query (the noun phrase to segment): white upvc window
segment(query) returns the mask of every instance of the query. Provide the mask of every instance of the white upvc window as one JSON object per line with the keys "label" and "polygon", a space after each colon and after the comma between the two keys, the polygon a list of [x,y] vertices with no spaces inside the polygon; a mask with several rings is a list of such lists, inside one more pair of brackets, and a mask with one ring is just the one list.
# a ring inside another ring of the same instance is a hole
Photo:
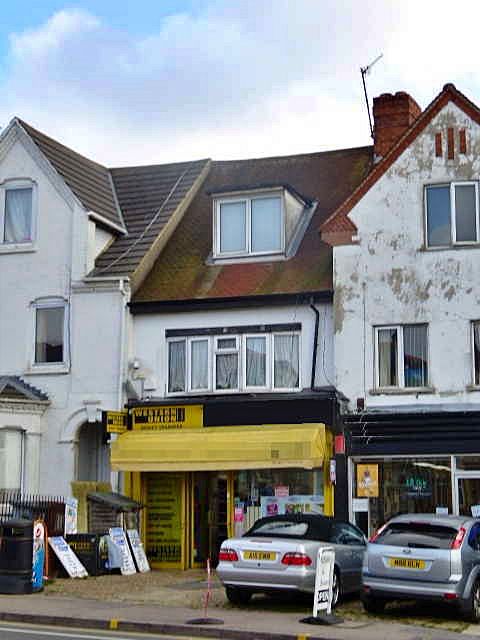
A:
{"label": "white upvc window", "polygon": [[34,302],[34,338],[32,366],[46,369],[69,366],[70,351],[69,346],[69,330],[68,303],[62,298],[45,298]]}
{"label": "white upvc window", "polygon": [[0,429],[0,490],[4,489],[17,490],[22,489],[23,483],[24,459],[24,431],[14,427],[4,427]]}
{"label": "white upvc window", "polygon": [[375,327],[375,360],[376,388],[381,389],[404,388],[424,388],[428,386],[428,333],[426,324],[413,324],[409,325],[398,325]]}
{"label": "white upvc window", "polygon": [[279,254],[285,252],[285,221],[284,200],[281,192],[274,192],[269,194],[255,195],[244,197],[221,198],[214,200],[214,256],[219,258],[242,257],[254,255],[262,255]]}
{"label": "white upvc window", "polygon": [[283,391],[300,389],[300,332],[292,332],[229,334],[167,338],[167,369],[168,373],[167,388],[168,395],[182,395],[186,393],[231,393],[275,390]]}
{"label": "white upvc window", "polygon": [[480,239],[478,182],[472,181],[446,183],[444,184],[425,186],[426,238],[426,246],[431,247],[447,247],[453,245],[466,245],[479,243]]}
{"label": "white upvc window", "polygon": [[240,362],[239,343],[240,341],[238,336],[231,336],[214,337],[215,348],[214,351],[214,386],[216,391],[227,392],[238,391],[239,387],[239,374]]}
{"label": "white upvc window", "polygon": [[0,185],[0,247],[6,250],[13,250],[32,245],[35,241],[36,227],[36,185],[30,180],[24,179],[9,180]]}

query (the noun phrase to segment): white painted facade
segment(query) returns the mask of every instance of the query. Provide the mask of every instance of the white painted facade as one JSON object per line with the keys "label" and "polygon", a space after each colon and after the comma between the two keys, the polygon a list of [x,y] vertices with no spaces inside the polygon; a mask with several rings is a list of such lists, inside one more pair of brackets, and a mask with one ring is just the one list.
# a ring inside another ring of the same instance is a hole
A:
{"label": "white painted facade", "polygon": [[[81,425],[100,420],[102,409],[115,409],[122,406],[122,359],[125,355],[127,288],[117,281],[92,283],[83,280],[92,264],[92,255],[109,240],[107,232],[95,232],[85,210],[24,132],[14,125],[9,128],[0,141],[0,189],[8,180],[27,179],[34,184],[34,237],[31,246],[0,245],[0,376],[19,376],[28,384],[48,395],[49,403],[17,407],[12,403],[4,403],[0,416],[0,429],[13,426],[24,431],[25,451],[23,477],[23,488],[27,491],[70,495],[70,481],[77,479],[78,438]],[[68,318],[65,346],[67,364],[33,365],[35,321],[35,302],[47,296],[65,301]]]}
{"label": "white painted facade", "polygon": [[[171,313],[145,314],[133,316],[133,337],[131,343],[130,362],[137,361],[138,369],[132,376],[144,378],[143,389],[143,398],[167,398],[168,357],[166,331],[171,330],[204,329],[219,328],[219,334],[224,327],[238,327],[254,325],[270,325],[292,323],[301,323],[300,348],[300,389],[310,389],[315,327],[315,315],[312,309],[306,304],[235,309],[229,309],[226,302],[226,308],[221,311],[194,311]],[[328,303],[315,303],[319,313],[319,324],[315,383],[316,387],[329,386],[333,385],[333,328],[332,305]],[[205,395],[204,391],[197,395]]]}
{"label": "white painted facade", "polygon": [[[447,183],[460,180],[478,181],[480,177],[480,127],[450,101],[348,214],[358,229],[357,241],[352,245],[334,248],[335,328],[336,387],[349,398],[351,411],[356,411],[358,398],[364,399],[366,410],[394,407],[420,409],[427,406],[478,409],[480,402],[480,388],[472,386],[473,380],[471,322],[480,318],[480,245],[435,249],[426,247],[424,185]],[[420,390],[398,389],[382,392],[375,388],[374,326],[426,323],[428,327],[428,355],[429,377],[428,388]],[[453,128],[455,136],[455,158],[447,160],[447,127]],[[466,129],[467,154],[459,154],[458,133],[459,129]],[[441,132],[443,141],[443,157],[435,156],[435,134]]]}

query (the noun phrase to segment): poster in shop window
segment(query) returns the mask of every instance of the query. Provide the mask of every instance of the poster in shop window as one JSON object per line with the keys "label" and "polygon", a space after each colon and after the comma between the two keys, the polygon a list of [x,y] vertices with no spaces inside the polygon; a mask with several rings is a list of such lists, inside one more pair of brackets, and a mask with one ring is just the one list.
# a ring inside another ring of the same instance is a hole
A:
{"label": "poster in shop window", "polygon": [[368,497],[375,498],[379,497],[378,472],[378,464],[357,464],[357,497],[361,497],[368,498]]}

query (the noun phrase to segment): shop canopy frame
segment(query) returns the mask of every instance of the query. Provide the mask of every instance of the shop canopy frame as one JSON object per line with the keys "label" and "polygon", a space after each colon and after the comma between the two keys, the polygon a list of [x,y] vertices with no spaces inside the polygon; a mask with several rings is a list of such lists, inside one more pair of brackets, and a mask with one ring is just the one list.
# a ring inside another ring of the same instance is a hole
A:
{"label": "shop canopy frame", "polygon": [[207,427],[192,429],[148,431],[134,430],[122,434],[112,443],[111,456],[112,470],[136,472],[140,471],[149,472],[214,471],[271,468],[296,468],[313,469],[323,467],[328,451],[325,424],[311,423],[279,425],[255,425],[215,427]]}

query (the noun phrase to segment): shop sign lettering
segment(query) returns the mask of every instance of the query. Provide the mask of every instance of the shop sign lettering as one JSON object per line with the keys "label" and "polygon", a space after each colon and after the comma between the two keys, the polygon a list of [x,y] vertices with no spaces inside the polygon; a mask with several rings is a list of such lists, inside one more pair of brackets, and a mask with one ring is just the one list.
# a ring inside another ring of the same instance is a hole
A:
{"label": "shop sign lettering", "polygon": [[405,486],[407,490],[408,495],[412,497],[425,497],[431,494],[428,487],[428,483],[427,479],[415,476],[408,476],[405,481]]}
{"label": "shop sign lettering", "polygon": [[128,427],[128,411],[127,410],[123,411],[102,411],[102,421],[106,429],[107,433],[122,433],[126,431]]}
{"label": "shop sign lettering", "polygon": [[168,406],[146,407],[139,407],[132,409],[132,427],[136,430],[164,430],[203,427],[203,405],[187,405],[185,406]]}

